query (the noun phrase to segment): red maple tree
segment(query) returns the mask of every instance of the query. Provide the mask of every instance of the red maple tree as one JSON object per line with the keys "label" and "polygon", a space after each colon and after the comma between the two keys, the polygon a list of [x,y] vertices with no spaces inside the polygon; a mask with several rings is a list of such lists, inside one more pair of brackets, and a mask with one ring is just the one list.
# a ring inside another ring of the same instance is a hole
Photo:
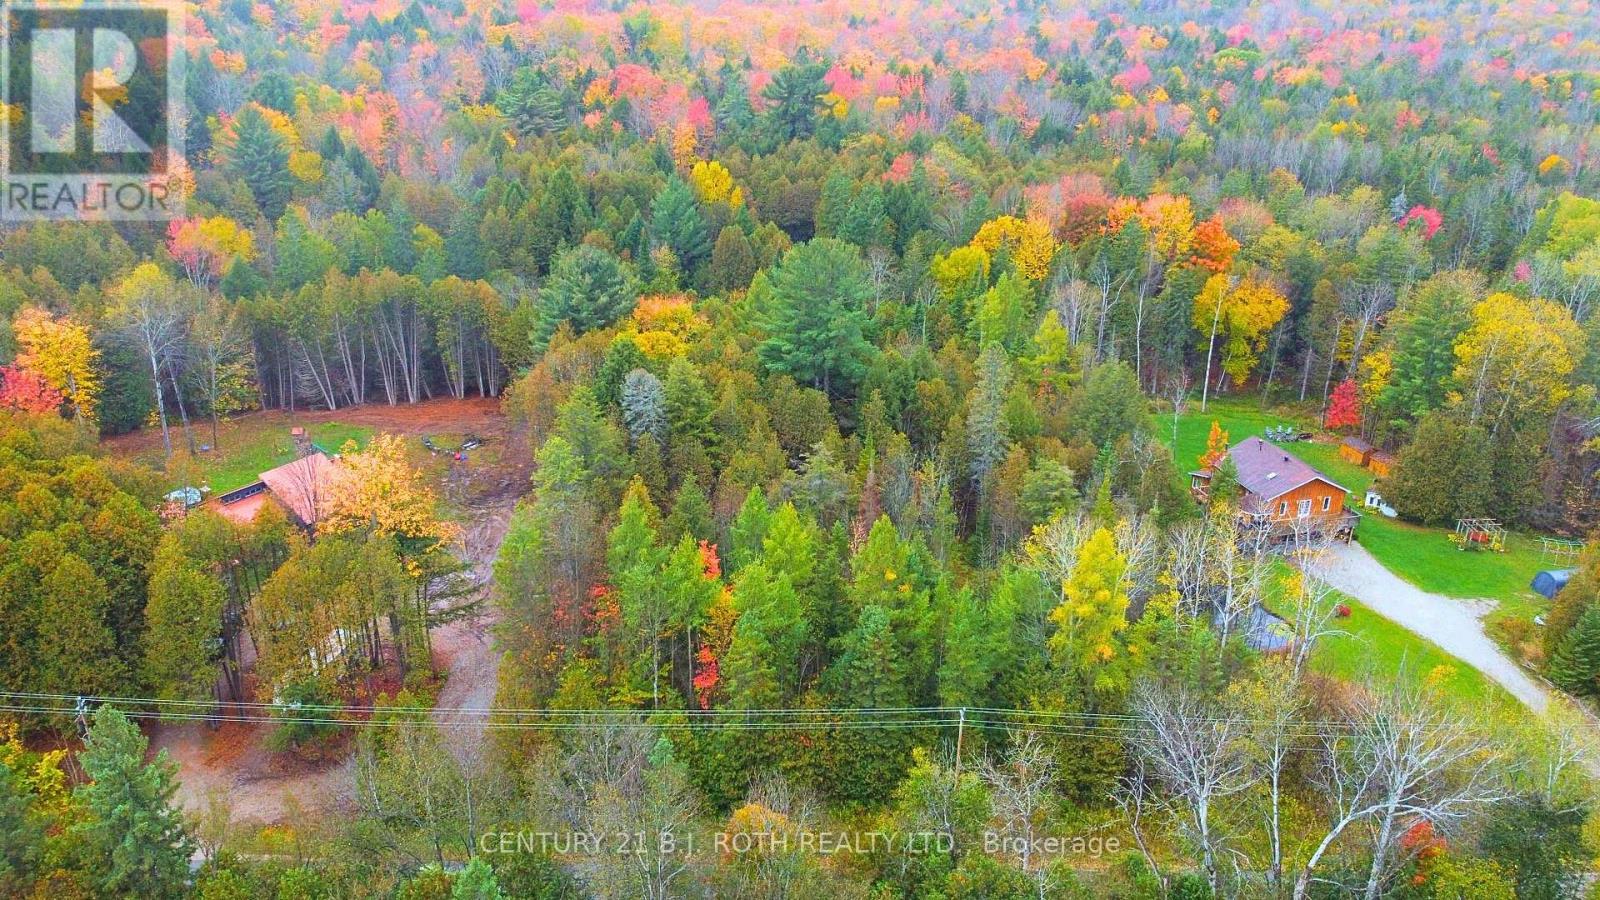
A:
{"label": "red maple tree", "polygon": [[0,367],[0,409],[40,414],[58,411],[64,400],[64,395],[37,373],[15,364]]}
{"label": "red maple tree", "polygon": [[1325,427],[1330,430],[1359,426],[1362,418],[1360,401],[1356,385],[1353,380],[1348,378],[1337,385],[1330,396],[1324,423]]}

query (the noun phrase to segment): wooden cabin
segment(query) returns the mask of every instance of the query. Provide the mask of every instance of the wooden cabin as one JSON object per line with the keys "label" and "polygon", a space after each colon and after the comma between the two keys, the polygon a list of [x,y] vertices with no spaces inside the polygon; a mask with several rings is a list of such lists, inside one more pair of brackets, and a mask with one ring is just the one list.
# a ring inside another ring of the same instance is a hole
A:
{"label": "wooden cabin", "polygon": [[1395,463],[1395,458],[1392,454],[1376,449],[1370,456],[1366,466],[1377,477],[1381,478],[1389,476]]}
{"label": "wooden cabin", "polygon": [[[1354,536],[1360,514],[1344,505],[1348,490],[1279,446],[1262,438],[1249,438],[1229,448],[1229,458],[1233,461],[1241,491],[1240,514],[1252,526],[1269,530],[1273,538],[1278,540],[1325,535],[1347,541]],[[1191,489],[1200,500],[1207,500],[1214,468],[1191,473]]]}

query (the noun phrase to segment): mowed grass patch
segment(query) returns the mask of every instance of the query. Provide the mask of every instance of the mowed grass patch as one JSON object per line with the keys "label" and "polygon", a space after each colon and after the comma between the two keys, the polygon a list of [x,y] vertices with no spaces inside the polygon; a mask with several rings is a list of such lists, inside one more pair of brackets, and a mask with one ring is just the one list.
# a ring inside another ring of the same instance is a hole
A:
{"label": "mowed grass patch", "polygon": [[[1361,505],[1375,477],[1371,471],[1339,457],[1339,438],[1327,435],[1318,441],[1290,443],[1285,448],[1350,491],[1349,504],[1364,515],[1358,529],[1358,541],[1391,571],[1425,591],[1466,599],[1491,599],[1501,604],[1491,618],[1510,616],[1532,618],[1549,605],[1528,587],[1534,575],[1542,569],[1567,567],[1573,563],[1541,553],[1537,536],[1512,531],[1508,536],[1505,552],[1462,551],[1449,539],[1451,528],[1432,528],[1390,519]],[[1230,399],[1212,402],[1204,414],[1193,401],[1179,420],[1175,457],[1181,470],[1195,469],[1214,419],[1229,435],[1230,444],[1262,433],[1265,427],[1292,423],[1314,431],[1309,422],[1278,411],[1263,412],[1248,400]],[[1170,415],[1163,424],[1170,442]]]}
{"label": "mowed grass patch", "polygon": [[[1337,601],[1350,607],[1350,617],[1332,620],[1331,627],[1335,632],[1319,639],[1311,659],[1312,668],[1321,674],[1357,683],[1370,678],[1378,683],[1400,682],[1414,686],[1426,685],[1459,709],[1477,714],[1490,713],[1498,717],[1529,715],[1525,708],[1505,690],[1477,670],[1436,645],[1376,613],[1349,596],[1340,594]],[[1274,590],[1281,590],[1281,580],[1290,574],[1289,563],[1279,560]]]}
{"label": "mowed grass patch", "polygon": [[[1508,533],[1504,553],[1485,550],[1465,551],[1450,539],[1453,528],[1431,528],[1388,518],[1372,510],[1365,510],[1359,530],[1359,542],[1394,573],[1425,591],[1463,599],[1491,599],[1500,604],[1492,618],[1508,616],[1531,618],[1547,609],[1549,603],[1530,590],[1530,581],[1540,569],[1568,567],[1573,563],[1542,553],[1537,536],[1514,531]],[[1358,504],[1374,479],[1371,472],[1339,457],[1335,444],[1298,445],[1303,458],[1351,490]]]}
{"label": "mowed grass patch", "polygon": [[[1190,398],[1177,422],[1177,440],[1173,443],[1173,420],[1170,412],[1156,416],[1154,424],[1155,432],[1172,447],[1176,467],[1184,474],[1199,467],[1198,457],[1206,450],[1211,424],[1214,420],[1227,433],[1230,446],[1248,437],[1261,436],[1268,426],[1294,425],[1304,428],[1309,424],[1304,418],[1274,410],[1261,410],[1255,400],[1247,398],[1213,398],[1201,413],[1199,400]],[[1185,474],[1183,483],[1187,488],[1188,480]]]}
{"label": "mowed grass patch", "polygon": [[[290,429],[280,424],[248,420],[225,424],[219,435],[218,447],[190,458],[180,432],[174,431],[174,456],[171,464],[164,466],[173,475],[175,487],[184,483],[209,486],[213,496],[245,486],[257,480],[261,473],[291,461],[296,457]],[[349,441],[354,441],[358,447],[364,446],[374,433],[371,428],[337,422],[323,422],[306,426],[311,442],[335,454]],[[196,441],[210,440],[209,429],[197,429]],[[142,460],[159,468],[163,466],[159,454],[152,459]]]}

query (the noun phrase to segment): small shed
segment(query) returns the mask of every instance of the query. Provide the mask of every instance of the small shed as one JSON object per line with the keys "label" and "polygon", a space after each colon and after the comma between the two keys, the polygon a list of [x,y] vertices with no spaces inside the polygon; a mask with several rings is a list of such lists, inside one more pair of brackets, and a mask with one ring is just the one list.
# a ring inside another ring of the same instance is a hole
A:
{"label": "small shed", "polygon": [[1548,599],[1553,599],[1560,590],[1567,584],[1575,569],[1546,570],[1537,573],[1530,585],[1532,590]]}
{"label": "small shed", "polygon": [[1353,464],[1360,466],[1366,466],[1375,449],[1371,443],[1359,437],[1353,436],[1346,438],[1342,441],[1338,451],[1341,458]]}
{"label": "small shed", "polygon": [[1379,450],[1374,450],[1370,455],[1366,465],[1375,476],[1382,478],[1388,477],[1396,460],[1392,454]]}

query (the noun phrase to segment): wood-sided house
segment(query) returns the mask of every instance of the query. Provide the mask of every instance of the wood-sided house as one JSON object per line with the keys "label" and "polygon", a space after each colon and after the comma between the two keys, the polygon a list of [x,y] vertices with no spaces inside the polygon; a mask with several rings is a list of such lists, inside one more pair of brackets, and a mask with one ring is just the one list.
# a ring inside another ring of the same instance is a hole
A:
{"label": "wood-sided house", "polygon": [[[1270,537],[1278,540],[1324,536],[1347,541],[1353,537],[1361,515],[1345,505],[1347,489],[1277,445],[1262,438],[1249,438],[1231,447],[1228,452],[1235,468],[1240,489],[1240,516],[1253,526],[1270,530]],[[1214,467],[1191,473],[1191,490],[1202,503],[1208,499],[1210,484],[1215,471]]]}

